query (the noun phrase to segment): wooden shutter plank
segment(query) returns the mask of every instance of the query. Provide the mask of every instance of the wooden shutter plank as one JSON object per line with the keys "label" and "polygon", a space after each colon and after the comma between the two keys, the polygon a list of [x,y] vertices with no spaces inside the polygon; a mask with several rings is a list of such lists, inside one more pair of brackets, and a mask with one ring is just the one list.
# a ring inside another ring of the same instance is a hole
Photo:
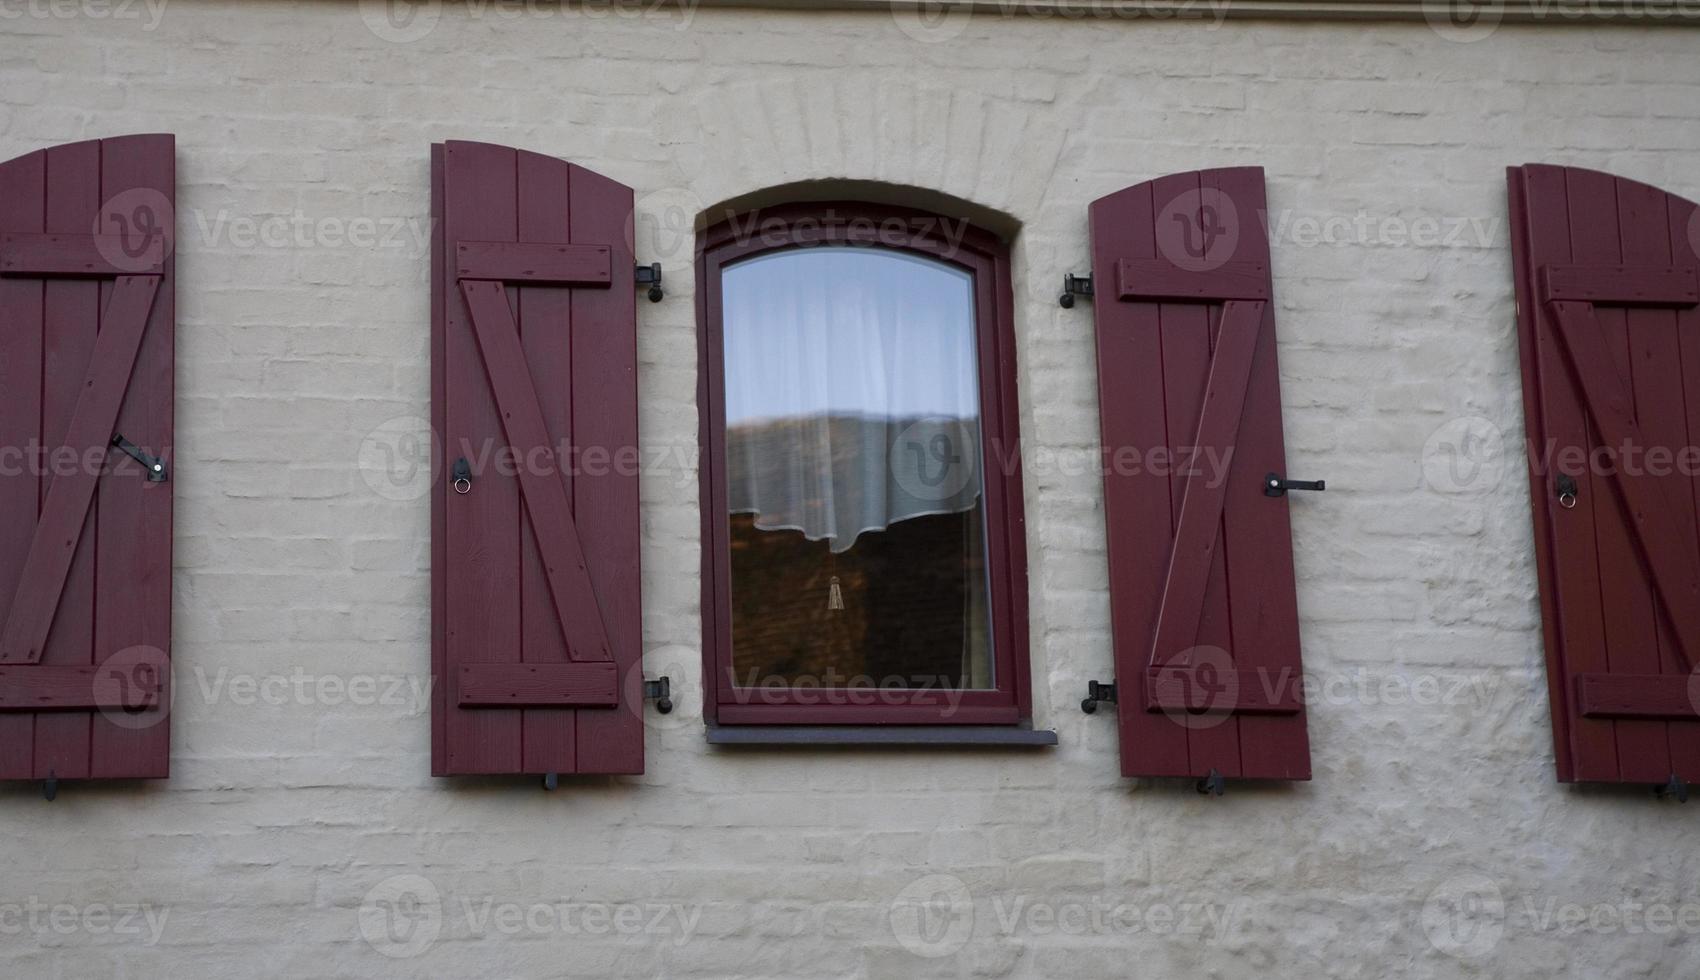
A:
{"label": "wooden shutter plank", "polygon": [[[41,404],[38,393],[43,369],[43,284],[37,280],[0,278],[0,393],[0,446],[28,447],[39,444],[41,433]],[[24,563],[36,528],[42,479],[34,466],[20,466],[16,472],[0,474],[0,623],[8,616],[22,578]],[[46,175],[46,152],[39,150],[0,164],[0,228],[34,232],[42,229]],[[23,779],[33,777],[34,717],[0,713],[0,779]]]}
{"label": "wooden shutter plank", "polygon": [[[445,296],[445,475],[456,459],[464,457],[476,467],[474,492],[457,496],[445,478],[437,490],[447,497],[444,531],[448,550],[441,568],[447,580],[445,627],[448,663],[520,662],[522,641],[519,571],[522,509],[516,481],[497,472],[492,454],[506,444],[495,401],[451,258],[438,287]],[[517,177],[514,150],[470,141],[444,144],[445,240],[513,240],[516,236]],[[458,671],[451,669],[437,678],[445,688],[446,753],[440,771],[465,774],[519,772],[522,761],[522,716],[518,710],[458,711]]]}
{"label": "wooden shutter plank", "polygon": [[[0,641],[0,663],[35,663],[40,661],[98,480],[99,473],[79,466],[72,474],[55,478],[43,506],[40,524],[33,538],[21,582]],[[157,276],[119,277],[102,321],[106,325],[97,338],[81,394],[64,443],[84,450],[107,447],[159,281]]]}
{"label": "wooden shutter plank", "polygon": [[[1552,629],[1548,669],[1561,780],[1617,779],[1615,722],[1575,716],[1575,691],[1563,679],[1578,672],[1608,672],[1595,529],[1601,498],[1592,488],[1586,468],[1564,469],[1569,458],[1578,454],[1585,458],[1590,446],[1587,424],[1548,305],[1540,301],[1535,271],[1548,265],[1573,262],[1565,169],[1531,164],[1512,175],[1519,186],[1524,233],[1517,239],[1521,252],[1519,297],[1523,312],[1519,327],[1538,410],[1530,414],[1542,427],[1537,445],[1551,448],[1554,472],[1531,465],[1531,490],[1537,525],[1535,533],[1548,555],[1543,564],[1551,586]],[[1557,507],[1555,481],[1559,475],[1572,476],[1583,489],[1571,509]]]}
{"label": "wooden shutter plank", "polygon": [[[102,283],[91,280],[58,279],[44,282],[43,446],[76,455],[70,473],[62,469],[44,476],[43,530],[61,479],[77,480],[93,447],[103,460],[111,426],[91,443],[91,432],[73,433],[71,427],[94,357],[104,299]],[[75,540],[60,588],[41,596],[40,644],[30,656],[42,665],[92,665],[96,521],[95,507],[85,502],[75,515]],[[95,226],[101,204],[99,142],[86,141],[49,148],[45,227],[49,233],[85,233]],[[36,719],[34,771],[38,777],[87,778],[90,770],[90,722],[87,714],[56,714]],[[112,406],[115,413],[130,378],[127,363]],[[83,473],[90,494],[99,495],[99,477]],[[0,661],[5,659],[6,646],[0,646]]]}
{"label": "wooden shutter plank", "polygon": [[[535,387],[552,446],[565,445],[572,435],[572,368],[573,328],[570,290],[558,288],[519,288],[515,301],[524,355],[533,379],[545,379]],[[570,242],[570,167],[563,161],[520,150],[517,154],[518,236],[521,242]],[[557,664],[571,661],[563,625],[559,622],[529,512],[522,509],[521,562],[522,658],[525,663]],[[575,715],[569,711],[526,711],[522,717],[523,743],[522,770],[529,773],[577,772]],[[558,460],[563,491],[570,502],[575,476],[567,460]],[[605,248],[600,267],[607,274],[609,266]]]}
{"label": "wooden shutter plank", "polygon": [[[11,233],[0,234],[0,276],[49,277],[112,277],[137,274],[161,274],[163,267],[164,239],[159,239],[159,246],[132,259],[127,256],[123,266],[114,263],[108,256],[123,255],[124,239],[121,235],[67,232],[45,233]],[[99,143],[79,143],[53,150],[95,157],[98,172],[62,181],[56,164],[54,183],[50,187],[50,199],[63,199],[67,193],[92,179],[92,192],[99,193],[98,159],[100,151]],[[91,207],[78,207],[88,211],[88,221],[76,228],[92,228],[100,205],[98,198]],[[65,225],[64,221],[49,221],[56,225]]]}
{"label": "wooden shutter plank", "polygon": [[[605,245],[562,244],[566,234],[564,227],[551,239],[540,238],[535,230],[527,238],[522,230],[522,242],[460,242],[457,246],[458,274],[460,278],[501,280],[512,283],[565,286],[608,286],[611,280],[610,248]],[[520,193],[525,195],[527,184],[537,184],[536,193],[567,195],[565,175],[553,173],[555,169],[566,171],[567,164],[537,155],[520,152],[518,161]],[[567,216],[564,211],[531,214],[523,204],[518,212],[521,225],[563,225]],[[545,187],[559,183],[559,190],[546,191]],[[539,160],[553,162],[553,168]]]}
{"label": "wooden shutter plank", "polygon": [[571,389],[573,442],[581,453],[599,453],[603,465],[584,465],[574,484],[575,514],[581,527],[597,529],[582,538],[584,553],[606,625],[612,656],[620,672],[620,706],[612,711],[581,711],[575,716],[579,773],[640,773],[644,771],[642,678],[641,523],[636,452],[638,445],[635,259],[632,253],[634,197],[631,188],[575,164],[571,170],[571,240],[609,243],[614,277],[609,290],[578,289],[571,294],[573,337]]}
{"label": "wooden shutter plank", "polygon": [[[1684,424],[1681,438],[1670,444],[1682,447],[1700,446],[1700,307],[1684,307],[1674,312],[1678,370],[1680,374]],[[1665,193],[1667,238],[1672,264],[1700,266],[1700,240],[1689,231],[1700,226],[1693,203]],[[1700,783],[1700,722],[1673,722],[1667,726],[1673,771],[1686,781]],[[1689,500],[1685,514],[1696,539],[1700,543],[1700,479],[1688,479],[1684,494]],[[1667,658],[1664,673],[1671,673],[1681,666]],[[1667,618],[1660,627],[1668,632],[1669,623]],[[1673,438],[1678,430],[1673,425],[1671,432]]]}
{"label": "wooden shutter plank", "polygon": [[[611,707],[618,704],[618,672],[613,662],[595,663],[464,664],[460,666],[459,702],[461,707]],[[542,717],[572,719],[572,714],[557,712],[527,712]],[[574,771],[567,768],[545,768],[545,772]]]}
{"label": "wooden shutter plank", "polygon": [[[1675,456],[1687,442],[1676,309],[1647,307],[1640,299],[1657,294],[1650,287],[1626,299],[1627,355],[1624,377],[1631,389],[1634,416],[1651,447],[1666,447]],[[1620,244],[1624,266],[1649,279],[1672,264],[1664,193],[1650,186],[1620,179],[1616,181]],[[1658,485],[1672,505],[1667,515],[1680,547],[1691,556],[1700,557],[1700,538],[1696,534],[1688,477],[1672,469],[1667,473],[1649,465],[1645,479]],[[1672,625],[1672,617],[1655,587],[1645,614],[1654,638],[1652,651],[1643,657],[1651,667],[1650,673],[1675,675],[1686,688],[1680,640]],[[1661,722],[1654,726],[1663,745],[1648,762],[1662,767],[1665,775],[1653,777],[1659,783],[1675,770],[1671,759],[1672,726]],[[1689,268],[1687,285],[1695,301],[1700,301],[1700,282]]]}
{"label": "wooden shutter plank", "polygon": [[[1115,673],[1119,697],[1139,710],[1117,710],[1122,776],[1195,776],[1188,764],[1186,731],[1166,716],[1145,712],[1147,675],[1158,607],[1148,597],[1160,596],[1167,571],[1172,525],[1169,477],[1148,467],[1109,466],[1105,468],[1104,503]],[[1094,304],[1101,439],[1106,458],[1114,460],[1120,452],[1146,453],[1167,447],[1160,310],[1154,302],[1103,302]],[[1089,212],[1094,268],[1111,269],[1123,258],[1155,258],[1153,186],[1146,182],[1095,201]]]}
{"label": "wooden shutter plank", "polygon": [[[1264,303],[1228,484],[1222,522],[1229,589],[1233,662],[1237,669],[1262,673],[1260,689],[1279,688],[1282,703],[1296,702],[1303,685],[1296,583],[1288,497],[1266,497],[1262,484],[1268,472],[1287,474],[1274,303]],[[1260,778],[1307,780],[1312,777],[1307,727],[1302,717],[1270,717],[1253,713],[1238,717],[1239,757],[1242,774]],[[1217,188],[1237,202],[1242,228],[1237,251],[1241,260],[1269,268],[1269,243],[1261,222],[1267,207],[1263,173],[1255,168],[1231,168],[1207,172],[1204,186]]]}
{"label": "wooden shutter plank", "polygon": [[[1594,512],[1600,536],[1596,543],[1601,575],[1601,599],[1608,663],[1613,672],[1657,673],[1657,638],[1653,618],[1653,594],[1642,572],[1625,509],[1627,502],[1621,481],[1599,467],[1591,466],[1589,484],[1605,504]],[[1571,247],[1576,264],[1589,267],[1614,266],[1623,262],[1617,181],[1609,174],[1572,170],[1567,181]],[[1668,747],[1662,725],[1656,722],[1622,721],[1615,728],[1619,778],[1653,782],[1662,781],[1669,773]],[[1627,311],[1620,307],[1601,307],[1592,339],[1603,342],[1594,351],[1606,359],[1593,366],[1603,376],[1610,376],[1625,395],[1629,392],[1629,344]],[[1599,406],[1591,403],[1586,385],[1582,387],[1582,405],[1591,423],[1591,445],[1615,450],[1622,446],[1600,426]],[[1558,315],[1561,345],[1568,340],[1562,314]],[[1624,408],[1632,413],[1633,401],[1625,399]]]}
{"label": "wooden shutter plank", "polygon": [[445,145],[433,142],[430,153],[432,240],[430,264],[431,352],[431,404],[433,485],[431,494],[431,636],[432,776],[450,775],[450,717],[454,712],[448,697],[449,689],[459,683],[451,675],[447,635],[449,630],[448,497],[452,464],[459,454],[444,440],[450,432],[448,406],[447,309],[452,299],[447,290],[453,279],[446,241]]}
{"label": "wooden shutter plank", "polygon": [[[543,563],[554,609],[566,634],[569,656],[578,661],[611,661],[604,626],[569,503],[557,472],[522,462],[518,469],[521,495]],[[509,443],[518,451],[520,460],[534,459],[533,449],[548,450],[551,443],[505,291],[500,283],[462,279],[461,286]]]}
{"label": "wooden shutter plank", "polygon": [[[95,663],[103,665],[118,657],[118,669],[133,673],[171,649],[172,602],[173,482],[150,483],[138,462],[119,452],[109,453],[110,474],[103,479],[96,502],[97,523],[94,634]],[[132,371],[128,394],[120,407],[115,429],[156,456],[170,458],[174,447],[175,259],[167,248],[161,267],[164,277],[155,293]],[[104,714],[91,715],[91,776],[166,778],[170,771],[171,686],[163,686],[159,710],[144,720],[124,719],[122,724]],[[175,199],[175,139],[167,134],[146,134],[102,140],[102,201],[122,201],[125,194],[140,188],[157,190],[169,203]],[[145,224],[134,211],[124,216],[133,229]],[[154,214],[154,220],[170,225],[172,214]],[[155,207],[161,202],[141,200],[138,207]],[[151,248],[168,241],[162,234]]]}
{"label": "wooden shutter plank", "polygon": [[[1187,303],[1164,303],[1165,388],[1173,390],[1180,379],[1191,400],[1187,428],[1176,431],[1171,417],[1170,457],[1186,467],[1175,474],[1182,484],[1173,491],[1183,513],[1186,508],[1186,488],[1211,479],[1210,452],[1224,453],[1223,446],[1205,443],[1199,429],[1207,411],[1214,411],[1211,384],[1218,355],[1222,353],[1222,324],[1227,321],[1225,305],[1216,301],[1199,303],[1196,297]],[[1230,591],[1220,512],[1212,522],[1216,538],[1193,642],[1211,654],[1231,661],[1233,648]],[[1202,775],[1213,769],[1225,777],[1236,778],[1244,775],[1239,751],[1240,715],[1234,713],[1185,719],[1190,771]],[[1201,284],[1209,294],[1243,292],[1246,263],[1234,261],[1239,246],[1230,235],[1207,242],[1204,261],[1214,266],[1209,283]],[[1174,377],[1169,374],[1168,349],[1179,340],[1170,329],[1177,314],[1201,327],[1203,370]],[[1177,179],[1158,178],[1153,201],[1164,201],[1175,192],[1214,193],[1217,171],[1182,174]],[[1268,290],[1267,270],[1260,288]],[[1228,435],[1229,446],[1235,441],[1235,435]],[[1164,617],[1159,613],[1159,632]]]}

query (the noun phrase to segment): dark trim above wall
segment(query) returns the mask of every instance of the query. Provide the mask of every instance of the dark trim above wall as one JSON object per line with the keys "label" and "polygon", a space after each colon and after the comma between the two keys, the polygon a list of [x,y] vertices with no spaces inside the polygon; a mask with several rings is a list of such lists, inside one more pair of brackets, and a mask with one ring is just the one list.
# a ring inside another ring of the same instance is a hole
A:
{"label": "dark trim above wall", "polygon": [[1431,22],[1441,32],[1478,37],[1500,23],[1577,25],[1605,23],[1653,27],[1700,27],[1700,0],[1485,0],[1476,4],[1467,0],[699,0],[701,6],[826,11],[861,10],[914,19],[929,30],[951,32],[946,19],[961,11],[998,18],[1019,17],[1087,22],[1117,20],[1190,20],[1215,23],[1225,19],[1266,19]]}

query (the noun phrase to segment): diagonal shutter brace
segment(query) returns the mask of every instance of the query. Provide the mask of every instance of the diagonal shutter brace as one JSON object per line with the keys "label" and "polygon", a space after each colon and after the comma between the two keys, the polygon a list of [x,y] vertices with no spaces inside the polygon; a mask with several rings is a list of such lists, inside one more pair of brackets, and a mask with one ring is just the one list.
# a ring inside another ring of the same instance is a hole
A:
{"label": "diagonal shutter brace", "polygon": [[160,483],[168,481],[169,474],[163,461],[149,454],[144,450],[124,438],[122,434],[114,433],[110,444],[139,462],[144,468],[148,482]]}

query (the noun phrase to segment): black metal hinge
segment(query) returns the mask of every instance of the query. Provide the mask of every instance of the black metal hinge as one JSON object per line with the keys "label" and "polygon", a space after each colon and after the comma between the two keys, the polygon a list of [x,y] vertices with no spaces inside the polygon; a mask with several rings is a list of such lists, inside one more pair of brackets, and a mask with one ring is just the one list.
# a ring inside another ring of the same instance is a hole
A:
{"label": "black metal hinge", "polygon": [[1116,687],[1115,683],[1104,683],[1091,679],[1088,683],[1088,692],[1087,697],[1081,701],[1081,708],[1084,713],[1091,714],[1096,713],[1098,703],[1116,703],[1117,699]]}
{"label": "black metal hinge", "polygon": [[1264,482],[1264,495],[1271,497],[1284,496],[1288,490],[1322,491],[1326,489],[1325,481],[1319,480],[1314,481],[1292,480],[1286,479],[1272,472],[1266,475]]}
{"label": "black metal hinge", "polygon": [[643,695],[646,700],[657,700],[657,710],[664,714],[672,713],[674,705],[670,695],[671,686],[669,677],[663,676],[657,679],[644,681]]}
{"label": "black metal hinge", "polygon": [[638,286],[648,285],[647,298],[652,302],[660,302],[664,296],[662,285],[663,276],[661,264],[657,262],[649,265],[637,265],[635,269],[635,281]]}
{"label": "black metal hinge", "polygon": [[111,440],[111,445],[138,461],[144,467],[147,481],[155,483],[167,482],[168,472],[163,461],[150,455],[139,447],[125,439],[121,434],[114,434]]}
{"label": "black metal hinge", "polygon": [[1059,299],[1060,306],[1066,309],[1075,306],[1075,296],[1085,296],[1090,298],[1094,295],[1093,278],[1090,272],[1084,276],[1076,276],[1071,273],[1065,274],[1063,291]]}

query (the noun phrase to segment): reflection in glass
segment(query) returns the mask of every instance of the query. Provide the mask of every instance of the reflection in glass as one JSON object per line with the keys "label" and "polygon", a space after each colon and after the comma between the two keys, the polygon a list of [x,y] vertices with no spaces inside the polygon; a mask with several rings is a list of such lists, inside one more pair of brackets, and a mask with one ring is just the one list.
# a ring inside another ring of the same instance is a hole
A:
{"label": "reflection in glass", "polygon": [[873,248],[813,247],[766,255],[727,267],[722,279],[734,684],[741,687],[783,685],[987,688],[993,686],[985,556],[973,280],[952,266],[898,252]]}

